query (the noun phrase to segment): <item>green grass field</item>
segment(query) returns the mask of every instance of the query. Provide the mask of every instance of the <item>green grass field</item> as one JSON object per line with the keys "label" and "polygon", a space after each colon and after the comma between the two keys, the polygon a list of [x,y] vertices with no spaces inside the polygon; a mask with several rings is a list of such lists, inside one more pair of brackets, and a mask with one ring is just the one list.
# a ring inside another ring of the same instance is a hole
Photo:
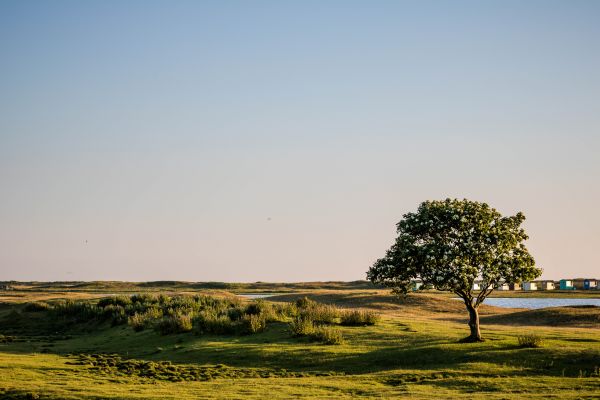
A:
{"label": "green grass field", "polygon": [[[398,300],[383,289],[328,283],[299,285],[293,288],[263,286],[259,290],[286,293],[269,300],[285,303],[306,295],[319,301],[346,309],[360,308],[378,311],[383,318],[374,326],[337,326],[344,338],[344,344],[329,345],[290,335],[287,321],[271,322],[263,332],[247,335],[225,335],[185,333],[161,335],[149,328],[136,333],[128,324],[113,326],[108,322],[91,321],[62,325],[62,321],[50,320],[44,312],[25,312],[24,302],[43,299],[51,302],[62,298],[93,299],[119,293],[141,292],[139,284],[123,284],[120,291],[112,284],[96,284],[69,290],[61,285],[40,287],[31,284],[14,291],[2,293],[0,309],[0,387],[0,398],[81,399],[113,398],[118,399],[278,398],[306,397],[319,398],[365,397],[370,398],[489,398],[493,399],[544,398],[600,398],[600,309],[596,307],[528,311],[482,307],[483,343],[465,344],[457,342],[468,333],[465,307],[442,293],[420,293]],[[226,288],[202,288],[166,283],[158,287],[149,285],[144,290],[172,293],[205,293],[226,297]],[[519,347],[518,336],[531,334],[538,335],[542,342],[538,348]],[[245,292],[256,288],[242,287]]]}

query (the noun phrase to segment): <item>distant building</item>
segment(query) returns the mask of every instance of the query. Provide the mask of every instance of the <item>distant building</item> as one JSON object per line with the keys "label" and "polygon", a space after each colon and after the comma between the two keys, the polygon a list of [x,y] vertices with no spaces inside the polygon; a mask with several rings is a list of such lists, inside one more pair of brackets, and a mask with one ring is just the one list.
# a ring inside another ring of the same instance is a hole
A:
{"label": "distant building", "polygon": [[586,290],[590,290],[597,289],[598,287],[598,281],[595,279],[585,279],[584,282],[583,289]]}
{"label": "distant building", "polygon": [[497,290],[502,291],[509,291],[510,289],[510,285],[507,283],[500,283],[502,284],[498,284],[498,286],[496,288]]}
{"label": "distant building", "polygon": [[543,290],[555,290],[556,288],[555,282],[551,280],[545,280],[541,282],[540,289]]}
{"label": "distant building", "polygon": [[520,283],[513,283],[509,285],[510,290],[514,290],[514,291],[518,290],[522,290],[522,287]]}
{"label": "distant building", "polygon": [[573,280],[569,279],[561,279],[559,285],[560,290],[574,290],[575,288],[573,282]]}
{"label": "distant building", "polygon": [[420,280],[414,280],[410,283],[412,284],[412,291],[416,291],[420,289],[423,286],[423,282]]}
{"label": "distant building", "polygon": [[578,290],[582,290],[584,289],[584,285],[585,279],[583,278],[575,278],[577,279],[573,279],[573,285],[574,289]]}
{"label": "distant building", "polygon": [[4,290],[5,291],[9,290],[13,290],[13,287],[11,285],[5,284],[0,284],[0,290]]}
{"label": "distant building", "polygon": [[476,281],[473,283],[472,290],[477,291],[481,290],[482,282],[480,281]]}
{"label": "distant building", "polygon": [[532,281],[530,282],[524,282],[523,285],[523,289],[526,291],[533,291],[538,290],[538,282]]}

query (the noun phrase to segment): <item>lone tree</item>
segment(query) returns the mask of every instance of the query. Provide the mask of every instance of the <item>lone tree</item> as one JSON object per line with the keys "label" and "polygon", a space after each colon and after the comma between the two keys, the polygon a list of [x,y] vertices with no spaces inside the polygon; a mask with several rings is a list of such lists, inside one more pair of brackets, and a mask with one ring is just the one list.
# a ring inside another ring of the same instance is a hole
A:
{"label": "lone tree", "polygon": [[[398,237],[384,257],[376,261],[366,274],[370,281],[392,287],[396,293],[406,295],[411,287],[413,279],[421,279],[424,285],[444,291],[450,291],[462,298],[469,313],[469,325],[471,334],[462,341],[471,342],[482,341],[479,325],[478,307],[497,285],[503,283],[511,284],[534,279],[541,275],[541,269],[536,268],[534,260],[523,243],[528,237],[520,226],[526,217],[520,212],[513,216],[504,217],[487,204],[467,200],[447,199],[443,201],[424,201],[415,213],[407,213],[397,225]],[[480,292],[471,290],[476,279],[481,279]]]}

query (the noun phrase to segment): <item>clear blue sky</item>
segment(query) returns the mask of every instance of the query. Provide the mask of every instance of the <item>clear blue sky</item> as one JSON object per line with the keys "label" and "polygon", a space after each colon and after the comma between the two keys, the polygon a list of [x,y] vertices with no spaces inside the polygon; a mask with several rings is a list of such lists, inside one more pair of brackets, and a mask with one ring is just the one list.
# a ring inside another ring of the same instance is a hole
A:
{"label": "clear blue sky", "polygon": [[5,1],[0,1],[0,279],[37,280],[152,280],[159,279],[249,281],[363,280],[366,270],[393,242],[397,220],[424,200],[458,197],[488,202],[504,213],[525,212],[530,249],[547,278],[600,275],[600,1],[213,1]]}

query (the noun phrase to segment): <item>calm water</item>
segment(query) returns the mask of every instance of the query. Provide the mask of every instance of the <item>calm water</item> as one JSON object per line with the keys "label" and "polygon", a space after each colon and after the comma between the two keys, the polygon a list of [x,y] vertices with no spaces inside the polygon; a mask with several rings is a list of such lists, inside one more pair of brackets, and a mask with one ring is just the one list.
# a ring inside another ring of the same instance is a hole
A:
{"label": "calm water", "polygon": [[[499,307],[514,308],[524,308],[535,309],[551,307],[571,306],[578,305],[589,305],[600,306],[600,298],[486,298],[483,304],[485,304]],[[457,298],[457,300],[462,300]]]}
{"label": "calm water", "polygon": [[250,299],[257,299],[269,297],[286,294],[284,293],[251,293],[247,294],[238,294],[238,296]]}

